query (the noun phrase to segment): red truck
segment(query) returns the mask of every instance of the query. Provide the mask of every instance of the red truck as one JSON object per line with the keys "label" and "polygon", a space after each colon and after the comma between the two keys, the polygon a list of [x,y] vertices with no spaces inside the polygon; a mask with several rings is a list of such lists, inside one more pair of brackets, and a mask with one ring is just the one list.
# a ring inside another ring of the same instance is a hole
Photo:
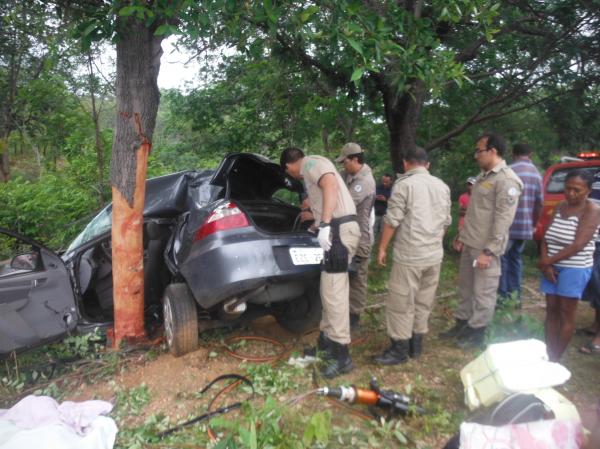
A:
{"label": "red truck", "polygon": [[591,171],[594,176],[595,180],[592,193],[590,197],[600,201],[600,151],[581,152],[575,157],[563,157],[560,162],[549,167],[546,171],[543,178],[543,206],[539,221],[536,226],[534,234],[534,239],[538,241],[542,239],[546,229],[551,221],[557,204],[564,200],[564,184],[566,176],[570,171],[577,169],[583,169]]}

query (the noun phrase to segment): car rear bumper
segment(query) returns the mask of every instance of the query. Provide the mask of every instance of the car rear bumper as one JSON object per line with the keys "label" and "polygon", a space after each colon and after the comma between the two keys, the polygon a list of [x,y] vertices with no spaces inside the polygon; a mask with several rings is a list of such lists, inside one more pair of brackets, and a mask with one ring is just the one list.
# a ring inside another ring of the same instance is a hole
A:
{"label": "car rear bumper", "polygon": [[[319,248],[316,238],[306,233],[274,234],[270,235],[261,233],[250,227],[216,233],[199,242],[194,243],[186,260],[179,264],[179,271],[185,279],[197,302],[204,308],[209,308],[229,298],[242,296],[264,287],[276,286],[277,293],[271,297],[274,302],[292,299],[303,293],[298,287],[319,277],[320,265],[294,265],[290,255],[290,248]],[[282,284],[290,284],[289,297],[282,288]],[[263,293],[261,301],[265,302]]]}

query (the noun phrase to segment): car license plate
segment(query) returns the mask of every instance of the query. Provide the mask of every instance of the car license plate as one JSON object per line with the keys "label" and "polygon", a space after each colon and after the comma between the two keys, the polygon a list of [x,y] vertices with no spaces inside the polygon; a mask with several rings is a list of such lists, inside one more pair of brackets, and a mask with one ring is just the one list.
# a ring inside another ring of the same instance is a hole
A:
{"label": "car license plate", "polygon": [[294,265],[313,265],[320,264],[323,258],[323,250],[320,248],[290,248],[290,254],[292,261]]}

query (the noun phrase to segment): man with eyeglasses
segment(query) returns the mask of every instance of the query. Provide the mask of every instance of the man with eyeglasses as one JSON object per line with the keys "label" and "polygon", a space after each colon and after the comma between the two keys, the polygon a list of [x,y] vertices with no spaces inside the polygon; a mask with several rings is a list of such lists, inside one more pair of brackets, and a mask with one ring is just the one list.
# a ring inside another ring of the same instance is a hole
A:
{"label": "man with eyeglasses", "polygon": [[457,247],[461,252],[459,275],[459,305],[455,314],[456,322],[455,327],[439,335],[444,338],[456,337],[460,348],[480,347],[484,344],[486,328],[493,318],[497,297],[497,290],[501,273],[501,264],[500,259],[507,246],[509,229],[513,221],[523,187],[522,181],[506,163],[503,158],[506,147],[504,139],[497,134],[487,133],[477,139],[474,156],[481,170],[472,191],[470,203],[466,213],[464,226],[459,234]]}

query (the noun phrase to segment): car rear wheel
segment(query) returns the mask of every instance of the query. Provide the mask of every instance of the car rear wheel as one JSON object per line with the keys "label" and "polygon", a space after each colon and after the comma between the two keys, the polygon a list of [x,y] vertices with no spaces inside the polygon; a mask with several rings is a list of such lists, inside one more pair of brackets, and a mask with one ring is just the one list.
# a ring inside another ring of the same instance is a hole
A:
{"label": "car rear wheel", "polygon": [[291,301],[277,305],[274,314],[276,321],[285,329],[293,333],[300,334],[313,329],[318,326],[321,319],[321,303],[318,283],[313,283],[307,290],[305,294]]}
{"label": "car rear wheel", "polygon": [[170,353],[176,357],[181,356],[198,348],[198,324],[196,303],[185,283],[169,284],[164,292],[163,301],[163,312],[165,332],[165,336]]}

